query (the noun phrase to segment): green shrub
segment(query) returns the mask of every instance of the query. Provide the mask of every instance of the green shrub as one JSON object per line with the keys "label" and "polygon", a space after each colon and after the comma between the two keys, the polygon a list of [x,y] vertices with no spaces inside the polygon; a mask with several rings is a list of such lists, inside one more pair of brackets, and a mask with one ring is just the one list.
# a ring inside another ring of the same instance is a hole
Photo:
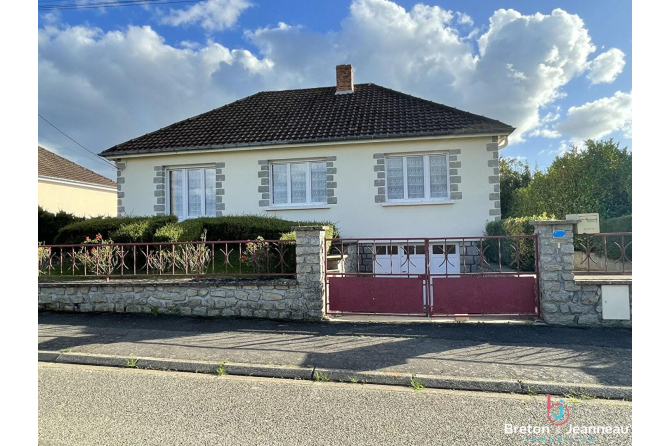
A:
{"label": "green shrub", "polygon": [[177,223],[170,223],[157,229],[153,236],[155,242],[175,242],[196,241],[200,241],[204,231],[202,222],[197,219],[193,219],[191,220],[187,220]]}
{"label": "green shrub", "polygon": [[[187,233],[174,234],[175,229],[171,229],[173,239],[176,235],[182,241],[194,241],[200,239],[200,233],[206,229],[208,241],[242,241],[255,239],[260,236],[267,240],[278,240],[284,234],[290,232],[294,226],[302,226],[327,225],[333,227],[332,236],[339,237],[339,233],[333,224],[328,222],[308,222],[292,221],[274,217],[246,215],[242,216],[204,217],[187,220],[178,224],[199,225],[200,232],[194,230]],[[184,238],[192,237],[197,233],[196,239],[185,240]]]}
{"label": "green shrub", "polygon": [[[535,251],[533,239],[528,239],[500,239],[500,241],[494,239],[486,240],[483,244],[486,249],[485,253],[487,261],[493,265],[497,265],[500,260],[503,265],[516,269],[516,251],[519,250],[519,268],[523,271],[533,271],[535,268]],[[553,218],[544,213],[542,215],[513,218],[509,218],[502,220],[489,222],[486,226],[486,236],[509,236],[534,235],[534,226],[530,223],[533,221],[548,220]]]}
{"label": "green shrub", "polygon": [[149,219],[135,222],[123,224],[116,230],[111,235],[112,240],[117,243],[134,243],[151,241],[152,234],[149,231]]}
{"label": "green shrub", "polygon": [[[325,232],[325,238],[328,239],[338,238],[339,234],[335,237],[336,231],[335,227],[329,223],[315,223],[313,224],[301,224],[301,226],[317,226],[322,225],[328,227]],[[292,231],[282,234],[279,239],[282,240],[296,240],[296,231]],[[326,248],[326,252],[329,252],[332,241],[328,241]]]}
{"label": "green shrub", "polygon": [[79,217],[61,210],[57,214],[44,210],[42,207],[38,206],[38,241],[48,245],[53,244],[54,240],[60,229],[72,223],[76,222],[83,221],[84,217]]}
{"label": "green shrub", "polygon": [[626,232],[632,232],[632,215],[628,215],[619,217],[605,220],[600,222],[600,233]]}
{"label": "green shrub", "polygon": [[[126,240],[139,234],[140,228],[145,229],[141,236],[143,242],[151,241],[152,236],[158,228],[177,220],[175,216],[157,216],[145,217],[97,217],[73,223],[61,228],[54,240],[54,244],[69,244],[80,243],[87,237],[93,237],[98,234],[102,235],[104,239],[110,239],[116,241],[113,236],[123,226],[124,228],[119,235]],[[139,224],[148,220],[148,225],[144,226]],[[135,223],[138,226],[128,226]]]}
{"label": "green shrub", "polygon": [[249,216],[227,216],[223,217],[204,217],[193,220],[201,222],[203,229],[207,229],[209,240],[226,240],[230,241],[239,240],[250,240],[260,236],[266,239],[278,239],[283,232],[288,232],[295,223],[275,217]]}

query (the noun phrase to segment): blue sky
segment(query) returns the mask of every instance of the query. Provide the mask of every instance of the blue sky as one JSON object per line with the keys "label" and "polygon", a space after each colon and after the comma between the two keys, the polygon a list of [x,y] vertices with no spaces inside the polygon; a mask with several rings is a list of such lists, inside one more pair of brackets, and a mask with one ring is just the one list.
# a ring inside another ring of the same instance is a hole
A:
{"label": "blue sky", "polygon": [[[587,138],[612,139],[632,149],[632,14],[630,1],[495,1],[400,1],[375,0],[295,1],[206,0],[199,2],[101,9],[39,10],[38,64],[39,113],[73,138],[94,152],[259,91],[334,85],[334,65],[341,63],[353,63],[356,82],[370,82],[497,119],[518,128],[503,155],[527,160],[545,169],[559,152]],[[40,119],[39,144],[109,177],[115,177],[113,168],[100,162]],[[42,0],[38,5],[73,4],[76,0]],[[96,3],[103,0],[77,0],[77,4]]]}

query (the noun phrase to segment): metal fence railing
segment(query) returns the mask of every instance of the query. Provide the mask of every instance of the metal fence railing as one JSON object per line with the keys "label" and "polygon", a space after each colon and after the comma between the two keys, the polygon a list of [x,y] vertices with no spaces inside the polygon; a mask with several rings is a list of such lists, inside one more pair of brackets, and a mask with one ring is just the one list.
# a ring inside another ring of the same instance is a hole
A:
{"label": "metal fence railing", "polygon": [[145,243],[108,243],[103,241],[80,244],[44,246],[38,244],[38,274],[42,277],[94,277],[109,278],[116,277],[167,276],[258,277],[262,276],[296,278],[296,252],[294,240],[265,240],[260,238],[255,240]]}
{"label": "metal fence railing", "polygon": [[349,276],[404,276],[409,277],[426,274],[429,270],[431,276],[494,275],[521,275],[534,274],[537,270],[537,238],[534,234],[513,236],[446,237],[438,238],[342,238],[325,240],[329,263],[339,260],[340,267],[336,269],[326,269],[326,275]]}
{"label": "metal fence railing", "polygon": [[580,234],[574,236],[574,274],[612,274],[627,275],[632,274],[632,232],[618,232],[614,233]]}

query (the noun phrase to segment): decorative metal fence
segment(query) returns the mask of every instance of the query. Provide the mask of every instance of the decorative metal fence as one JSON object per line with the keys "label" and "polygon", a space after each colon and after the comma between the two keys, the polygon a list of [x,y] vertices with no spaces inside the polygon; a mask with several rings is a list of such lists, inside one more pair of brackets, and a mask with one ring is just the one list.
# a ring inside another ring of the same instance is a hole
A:
{"label": "decorative metal fence", "polygon": [[574,270],[575,274],[608,274],[627,275],[632,274],[632,232],[618,232],[614,233],[580,234],[574,236]]}
{"label": "decorative metal fence", "polygon": [[296,252],[294,240],[265,240],[260,238],[255,240],[235,241],[219,241],[144,243],[109,243],[105,242],[65,245],[38,245],[38,275],[45,276],[100,277],[104,278],[121,277],[171,276],[254,277],[264,276],[273,277],[296,277]]}
{"label": "decorative metal fence", "polygon": [[[327,274],[336,275],[412,276],[418,274],[425,274],[429,268],[431,275],[504,275],[523,275],[537,272],[537,246],[535,234],[514,236],[449,237],[443,238],[386,238],[326,239],[328,258]],[[334,270],[335,263],[341,266]]]}

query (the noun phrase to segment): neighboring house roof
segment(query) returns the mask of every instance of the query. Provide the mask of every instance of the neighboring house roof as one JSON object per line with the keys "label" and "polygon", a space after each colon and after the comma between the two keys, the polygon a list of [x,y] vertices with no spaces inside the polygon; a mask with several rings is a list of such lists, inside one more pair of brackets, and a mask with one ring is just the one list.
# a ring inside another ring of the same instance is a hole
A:
{"label": "neighboring house roof", "polygon": [[101,175],[38,146],[38,176],[54,178],[71,181],[115,188],[117,183]]}
{"label": "neighboring house roof", "polygon": [[278,91],[261,92],[107,149],[100,154],[104,156],[143,153],[168,152],[206,148],[219,148],[261,145],[323,142],[330,141],[430,136],[439,135],[510,134],[514,128],[502,122],[429,101],[373,84],[355,84],[353,94],[335,94],[336,88],[331,87]]}

